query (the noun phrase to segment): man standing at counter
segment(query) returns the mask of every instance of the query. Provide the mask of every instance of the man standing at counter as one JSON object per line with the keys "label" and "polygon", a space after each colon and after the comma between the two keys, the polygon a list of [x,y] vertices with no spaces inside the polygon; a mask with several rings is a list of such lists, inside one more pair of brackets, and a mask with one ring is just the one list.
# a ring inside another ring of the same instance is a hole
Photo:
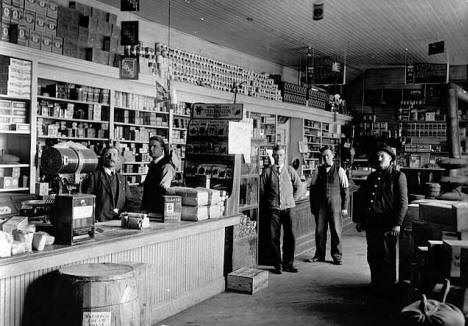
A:
{"label": "man standing at counter", "polygon": [[342,223],[342,217],[347,214],[347,209],[349,194],[349,183],[344,169],[334,163],[334,153],[328,146],[324,146],[321,151],[323,165],[319,166],[315,183],[310,185],[310,199],[311,211],[315,218],[316,226],[315,236],[316,250],[314,258],[305,260],[309,262],[325,261],[326,251],[327,233],[328,225],[330,226],[331,240],[331,256],[335,265],[342,265],[342,247],[341,243]]}
{"label": "man standing at counter", "polygon": [[163,138],[159,136],[152,136],[149,141],[149,153],[152,158],[144,184],[142,204],[142,210],[152,213],[161,214],[163,213],[164,200],[163,196],[167,193],[175,174],[175,168],[171,160],[168,149]]}
{"label": "man standing at counter", "polygon": [[[281,264],[283,271],[295,273],[299,271],[293,266],[295,247],[295,239],[290,212],[291,208],[295,207],[295,202],[301,194],[301,189],[302,185],[299,177],[292,167],[285,165],[285,148],[277,144],[273,149],[273,156],[275,164],[264,169],[261,176],[260,185],[260,200],[265,216],[269,218],[270,242],[270,248],[273,254],[273,264],[274,268],[273,273],[277,274],[281,274]],[[280,241],[281,225],[283,226],[283,254],[281,259]]]}
{"label": "man standing at counter", "polygon": [[120,212],[125,209],[127,201],[131,196],[129,186],[125,179],[117,170],[121,163],[121,159],[118,148],[114,147],[105,147],[101,153],[100,166],[93,172],[89,174],[88,179],[84,181],[83,188],[85,193],[96,195],[96,219],[101,222],[117,218]]}
{"label": "man standing at counter", "polygon": [[393,287],[397,280],[396,271],[398,267],[396,263],[396,246],[400,231],[400,227],[406,215],[408,207],[407,188],[407,183],[405,174],[395,169],[391,164],[395,159],[395,153],[390,146],[382,146],[377,151],[377,170],[368,176],[366,182],[359,191],[360,202],[358,206],[361,210],[358,215],[359,220],[356,226],[357,231],[366,230],[367,246],[367,257],[371,273],[371,289],[385,293]]}

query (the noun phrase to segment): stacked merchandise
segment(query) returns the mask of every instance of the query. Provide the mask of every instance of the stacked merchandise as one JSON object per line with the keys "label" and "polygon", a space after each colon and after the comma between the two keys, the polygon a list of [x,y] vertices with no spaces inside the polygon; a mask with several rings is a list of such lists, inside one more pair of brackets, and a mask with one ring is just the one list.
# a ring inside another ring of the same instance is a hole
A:
{"label": "stacked merchandise", "polygon": [[317,108],[321,109],[325,109],[329,99],[328,93],[324,90],[319,88],[311,87],[308,91],[308,106]]}
{"label": "stacked merchandise", "polygon": [[0,94],[15,97],[20,97],[29,98],[31,94],[31,62],[8,57],[6,56],[0,56]]}
{"label": "stacked merchandise", "polygon": [[225,192],[211,189],[203,188],[173,187],[170,189],[178,196],[182,197],[182,212],[181,219],[187,221],[199,221],[209,219],[222,217],[224,213],[224,202],[226,198]]}
{"label": "stacked merchandise", "polygon": [[2,31],[1,40],[18,44],[40,50],[64,55],[91,61],[106,65],[114,65],[116,55],[119,49],[120,41],[120,28],[117,24],[117,16],[113,14],[73,1],[69,1],[69,8],[60,6],[55,1],[49,0],[22,0],[2,1],[2,12],[1,23]]}
{"label": "stacked merchandise", "polygon": [[307,103],[307,88],[294,84],[286,82],[282,82],[280,86],[281,93],[283,97],[283,102],[296,103],[294,104],[306,105]]}
{"label": "stacked merchandise", "polygon": [[167,45],[160,44],[163,53],[168,52],[168,63],[171,67],[173,76],[175,81],[179,81],[186,82],[229,92],[237,91],[241,94],[248,96],[259,97],[270,100],[281,101],[281,93],[274,81],[268,74],[249,71],[241,67],[223,62],[197,54],[182,50],[173,48],[167,48]]}

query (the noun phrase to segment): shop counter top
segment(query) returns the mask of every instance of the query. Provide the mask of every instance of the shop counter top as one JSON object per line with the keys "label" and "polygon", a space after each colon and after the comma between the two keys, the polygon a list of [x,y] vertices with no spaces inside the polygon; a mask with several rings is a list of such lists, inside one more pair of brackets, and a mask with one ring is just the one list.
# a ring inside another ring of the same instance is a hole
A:
{"label": "shop counter top", "polygon": [[[0,325],[22,326],[23,311],[28,311],[28,305],[24,302],[30,302],[33,291],[28,291],[34,283],[35,288],[61,267],[72,264],[91,263],[142,263],[147,266],[148,274],[142,285],[149,293],[150,310],[153,324],[212,296],[224,291],[225,287],[224,273],[226,228],[240,223],[240,215],[196,222],[164,223],[151,222],[151,227],[141,230],[122,229],[118,220],[96,224],[97,229],[101,229],[103,233],[96,233],[95,238],[72,246],[62,245],[46,246],[45,251],[28,253],[0,259],[0,298],[10,298],[4,301],[0,300]],[[39,298],[32,298],[40,303],[50,299],[50,291],[40,291]],[[44,289],[53,289],[52,285],[38,287]]]}
{"label": "shop counter top", "polygon": [[35,251],[9,257],[0,258],[0,278],[22,274],[41,268],[48,268],[55,266],[59,263],[62,265],[81,259],[86,259],[98,255],[114,252],[120,249],[130,249],[144,246],[150,243],[161,242],[187,237],[191,235],[215,230],[237,224],[239,223],[240,216],[236,215],[234,216],[195,222],[191,221],[182,221],[179,223],[167,223],[151,222],[150,227],[141,230],[121,228],[119,220],[96,223],[96,228],[104,231],[95,233],[95,238],[83,241],[73,245],[63,245],[55,244],[50,246],[46,246],[43,251]]}

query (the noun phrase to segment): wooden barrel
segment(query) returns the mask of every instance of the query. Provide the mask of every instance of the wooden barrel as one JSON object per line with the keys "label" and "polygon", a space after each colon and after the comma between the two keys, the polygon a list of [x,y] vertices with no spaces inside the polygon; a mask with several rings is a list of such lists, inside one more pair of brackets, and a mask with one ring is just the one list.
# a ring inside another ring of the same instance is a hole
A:
{"label": "wooden barrel", "polygon": [[73,265],[61,268],[59,272],[61,276],[54,297],[55,310],[54,315],[54,325],[73,325],[80,326],[85,325],[140,326],[140,309],[133,267],[127,265],[107,263],[94,263],[88,264]]}

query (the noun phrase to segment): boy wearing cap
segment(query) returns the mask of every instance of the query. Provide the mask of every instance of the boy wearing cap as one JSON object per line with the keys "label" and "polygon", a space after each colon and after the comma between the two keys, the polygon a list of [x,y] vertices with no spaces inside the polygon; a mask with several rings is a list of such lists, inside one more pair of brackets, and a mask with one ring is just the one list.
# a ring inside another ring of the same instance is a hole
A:
{"label": "boy wearing cap", "polygon": [[377,167],[376,171],[370,174],[362,188],[359,190],[361,202],[359,206],[362,210],[357,217],[359,219],[356,228],[359,232],[365,229],[368,248],[367,253],[367,257],[371,273],[371,287],[377,290],[385,290],[390,289],[396,282],[396,245],[400,231],[400,227],[406,215],[408,206],[407,189],[407,183],[405,174],[395,169],[391,164],[395,159],[395,153],[392,147],[386,146],[380,146],[377,151]]}

